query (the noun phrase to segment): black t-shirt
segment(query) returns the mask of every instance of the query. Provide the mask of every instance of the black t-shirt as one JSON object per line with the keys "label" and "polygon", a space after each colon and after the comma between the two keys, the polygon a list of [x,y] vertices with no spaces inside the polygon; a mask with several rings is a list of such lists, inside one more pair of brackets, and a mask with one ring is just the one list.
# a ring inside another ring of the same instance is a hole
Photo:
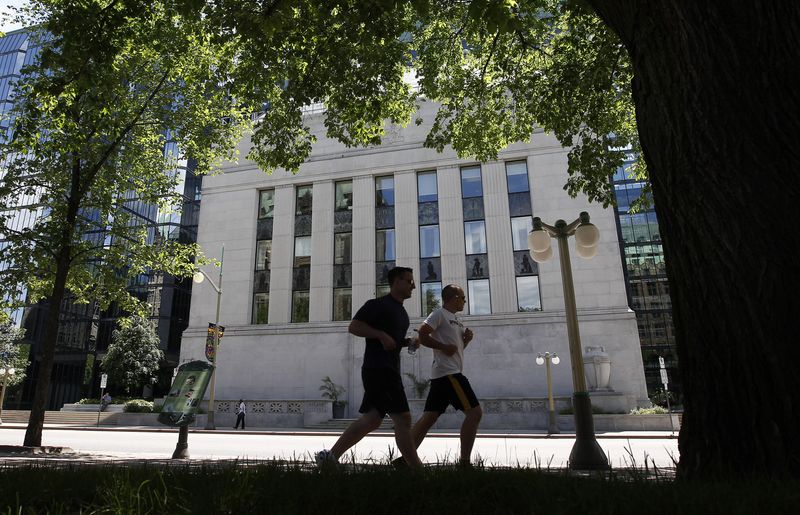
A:
{"label": "black t-shirt", "polygon": [[385,332],[394,339],[397,345],[393,351],[386,351],[379,339],[367,338],[364,357],[363,368],[390,368],[400,373],[400,348],[403,343],[410,324],[408,315],[403,305],[390,295],[387,295],[376,299],[368,300],[358,311],[352,319],[366,323],[371,327]]}

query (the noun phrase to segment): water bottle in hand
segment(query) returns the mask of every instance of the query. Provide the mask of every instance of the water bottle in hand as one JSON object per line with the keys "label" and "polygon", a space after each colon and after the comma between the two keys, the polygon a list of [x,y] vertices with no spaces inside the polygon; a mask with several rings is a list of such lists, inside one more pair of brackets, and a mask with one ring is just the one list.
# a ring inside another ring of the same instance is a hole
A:
{"label": "water bottle in hand", "polygon": [[[412,355],[416,353],[416,351],[419,346],[419,339],[417,335],[413,335],[406,338],[407,352]],[[418,332],[415,328],[413,332]]]}

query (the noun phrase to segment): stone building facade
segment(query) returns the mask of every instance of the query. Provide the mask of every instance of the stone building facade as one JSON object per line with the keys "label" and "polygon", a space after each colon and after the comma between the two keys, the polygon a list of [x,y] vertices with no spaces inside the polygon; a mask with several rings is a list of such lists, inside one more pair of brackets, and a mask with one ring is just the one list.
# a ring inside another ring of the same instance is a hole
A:
{"label": "stone building facade", "polygon": [[[257,402],[319,399],[321,381],[326,375],[346,388],[348,416],[356,416],[362,393],[360,374],[364,342],[346,333],[350,316],[367,300],[386,291],[384,271],[395,265],[412,267],[418,287],[405,305],[415,327],[440,300],[441,287],[451,282],[463,286],[468,298],[463,320],[476,336],[465,354],[465,372],[482,402],[498,407],[495,411],[544,410],[545,370],[534,363],[538,353],[555,352],[563,359],[554,369],[554,391],[564,404],[571,395],[572,386],[559,258],[538,265],[528,256],[526,239],[533,215],[551,224],[557,219],[574,220],[580,211],[588,211],[601,233],[600,249],[592,261],[571,257],[583,347],[603,347],[611,363],[610,382],[592,393],[593,402],[610,411],[625,411],[648,403],[635,315],[628,307],[614,212],[566,194],[567,152],[553,136],[537,131],[529,142],[515,144],[501,151],[496,161],[484,163],[461,159],[451,150],[440,154],[422,145],[430,125],[389,128],[381,146],[351,149],[324,137],[321,112],[308,111],[306,122],[318,136],[312,155],[296,175],[280,170],[267,175],[244,157],[239,163],[225,163],[222,173],[204,179],[197,241],[209,258],[224,258],[220,324],[226,327],[219,351],[216,398],[224,401],[242,398]],[[207,282],[193,287],[189,328],[183,334],[181,360],[204,359],[208,323],[214,321],[217,294]],[[421,380],[428,379],[432,352],[424,348],[414,355],[402,354],[403,372]],[[497,423],[512,428],[527,424],[524,418],[510,416]],[[420,115],[432,119],[433,107],[423,104]],[[239,146],[245,157],[251,144],[246,137]],[[216,280],[218,270],[208,266],[205,270]],[[409,397],[416,397],[408,377]]]}

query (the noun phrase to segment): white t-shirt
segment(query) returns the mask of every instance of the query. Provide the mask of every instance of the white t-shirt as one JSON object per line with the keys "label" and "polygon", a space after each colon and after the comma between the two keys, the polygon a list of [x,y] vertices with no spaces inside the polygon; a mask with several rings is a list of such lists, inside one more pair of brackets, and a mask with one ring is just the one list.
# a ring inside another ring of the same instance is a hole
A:
{"label": "white t-shirt", "polygon": [[433,349],[434,357],[431,370],[431,380],[451,374],[461,373],[463,369],[463,358],[464,346],[463,339],[465,328],[457,315],[443,308],[439,308],[433,311],[424,322],[434,330],[430,336],[443,343],[456,345],[457,351],[451,357],[438,350]]}

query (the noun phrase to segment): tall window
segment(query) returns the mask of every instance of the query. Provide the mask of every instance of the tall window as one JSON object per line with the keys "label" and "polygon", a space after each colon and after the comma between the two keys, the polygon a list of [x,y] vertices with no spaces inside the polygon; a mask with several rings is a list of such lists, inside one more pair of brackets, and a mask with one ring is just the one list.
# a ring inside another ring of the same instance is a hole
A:
{"label": "tall window", "polygon": [[376,195],[375,200],[376,210],[375,214],[376,226],[376,296],[382,296],[389,293],[388,273],[395,265],[396,256],[395,249],[395,225],[394,202],[394,176],[381,176],[375,178]]}
{"label": "tall window", "polygon": [[351,319],[352,300],[352,181],[341,181],[335,183],[334,230],[334,256],[333,279],[333,320],[347,320]]}
{"label": "tall window", "polygon": [[483,197],[481,167],[477,166],[462,167],[461,173],[462,205],[464,224],[468,307],[470,314],[486,314],[491,313],[488,252]]}
{"label": "tall window", "polygon": [[417,173],[419,241],[420,245],[420,272],[422,315],[426,316],[442,305],[441,294],[441,269],[438,204],[438,187],[436,170]]}
{"label": "tall window", "polygon": [[291,321],[295,323],[308,322],[309,318],[310,277],[311,261],[311,239],[313,187],[310,185],[296,187],[295,235],[292,292],[292,312]]}
{"label": "tall window", "polygon": [[541,311],[541,300],[539,287],[538,264],[530,258],[527,240],[528,233],[532,230],[532,208],[528,177],[527,163],[523,161],[506,162],[506,171],[511,219],[511,226],[518,305],[518,311],[523,312]]}
{"label": "tall window", "polygon": [[259,200],[257,226],[254,280],[254,293],[252,313],[252,324],[267,324],[268,322],[272,239],[274,204],[274,189],[259,191]]}

